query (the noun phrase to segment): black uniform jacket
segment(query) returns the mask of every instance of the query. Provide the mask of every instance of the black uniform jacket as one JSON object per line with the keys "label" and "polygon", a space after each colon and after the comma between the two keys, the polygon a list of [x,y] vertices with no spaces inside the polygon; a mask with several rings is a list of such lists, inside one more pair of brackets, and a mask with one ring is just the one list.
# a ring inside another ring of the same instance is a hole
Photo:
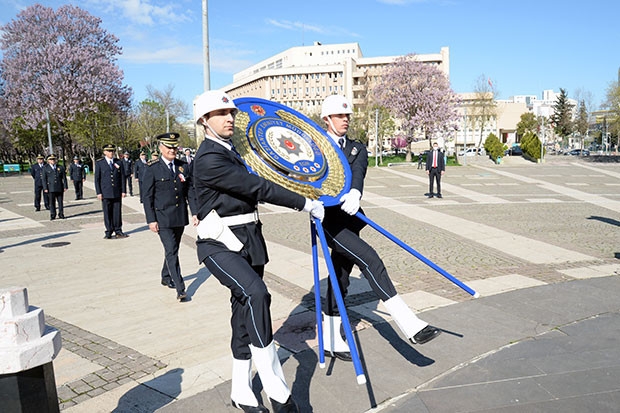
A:
{"label": "black uniform jacket", "polygon": [[[350,140],[347,136],[343,152],[348,161],[352,174],[351,189],[357,189],[362,194],[368,163],[368,158],[367,149],[365,145],[359,142]],[[359,232],[366,224],[358,218],[352,216],[341,210],[340,204],[335,206],[325,208],[325,217],[322,223],[330,233],[334,235],[344,228],[348,228],[354,231]],[[359,210],[363,215],[363,210]]]}
{"label": "black uniform jacket", "polygon": [[70,178],[74,181],[81,181],[85,179],[86,175],[85,170],[83,165],[79,163],[78,164],[74,163],[72,163],[69,168],[69,174]]}
{"label": "black uniform jacket", "polygon": [[116,198],[121,198],[123,193],[126,193],[126,182],[122,166],[119,160],[115,158],[113,160],[114,165],[111,171],[107,158],[104,157],[97,162],[95,168],[95,177],[94,182],[97,195],[101,195],[105,198],[109,199]]}
{"label": "black uniform jacket", "polygon": [[[248,172],[241,158],[233,151],[206,137],[201,144],[192,163],[193,167],[193,180],[197,205],[197,217],[202,220],[213,208],[222,217],[251,213],[257,209],[258,202],[262,201],[299,210],[303,209],[305,202],[304,197],[263,178]],[[265,265],[268,261],[267,252],[265,242],[261,232],[261,222],[231,226],[233,232],[244,245],[241,253],[247,255],[251,265]],[[209,240],[197,240],[197,246],[199,262],[203,262],[206,257],[228,249],[219,241]]]}
{"label": "black uniform jacket", "polygon": [[68,188],[66,175],[65,168],[61,165],[57,165],[53,169],[49,164],[44,167],[44,170],[42,175],[43,181],[43,188],[49,192],[64,192],[64,190]]}
{"label": "black uniform jacket", "polygon": [[189,221],[188,214],[188,195],[191,182],[191,172],[186,163],[178,159],[174,160],[175,173],[174,178],[162,157],[156,162],[151,164],[145,168],[143,183],[143,205],[146,217],[147,223],[157,222],[160,227],[165,228],[182,227],[188,225]]}
{"label": "black uniform jacket", "polygon": [[134,173],[134,178],[140,180],[138,181],[143,181],[147,166],[147,163],[143,162],[141,161],[143,160],[139,160],[135,162]]}
{"label": "black uniform jacket", "polygon": [[133,160],[129,158],[127,160],[123,157],[121,160],[121,164],[123,168],[124,176],[128,177],[129,176],[133,174]]}
{"label": "black uniform jacket", "polygon": [[48,165],[47,164],[43,164],[43,168],[39,166],[38,161],[37,163],[32,165],[31,168],[31,176],[33,177],[34,181],[36,187],[43,186],[43,182],[42,177],[44,168]]}

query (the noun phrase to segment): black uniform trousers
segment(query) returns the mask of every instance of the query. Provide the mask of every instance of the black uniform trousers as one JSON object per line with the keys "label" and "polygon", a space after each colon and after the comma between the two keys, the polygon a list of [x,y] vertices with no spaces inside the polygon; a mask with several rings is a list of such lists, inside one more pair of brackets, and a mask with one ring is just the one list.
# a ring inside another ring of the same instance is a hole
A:
{"label": "black uniform trousers", "polygon": [[434,186],[434,182],[436,179],[437,185],[437,194],[441,195],[441,169],[436,167],[432,167],[429,172],[429,194],[432,195],[435,193],[433,192]]}
{"label": "black uniform trousers", "polygon": [[73,183],[75,191],[75,199],[78,200],[83,199],[83,182],[80,178],[80,180],[74,180]]}
{"label": "black uniform trousers", "polygon": [[110,236],[114,231],[117,235],[122,232],[122,198],[102,198],[102,206],[104,217],[105,230],[106,236]]}
{"label": "black uniform trousers", "polygon": [[34,191],[34,196],[35,194],[34,202],[34,206],[36,210],[39,210],[43,193],[43,197],[45,209],[49,210],[50,208],[49,197],[47,193],[42,192],[44,189],[42,184],[37,185],[35,182]]}
{"label": "black uniform trousers", "polygon": [[271,296],[263,280],[264,265],[253,266],[239,253],[229,251],[224,251],[208,256],[204,261],[205,265],[221,284],[231,291],[231,324],[232,330],[231,347],[234,359],[249,360],[252,356],[248,344],[264,349],[273,339],[270,308]]}
{"label": "black uniform trousers", "polygon": [[181,272],[180,264],[178,254],[181,241],[184,230],[184,227],[161,228],[160,226],[158,234],[164,249],[165,256],[161,272],[162,282],[168,284],[171,279],[174,282],[177,292],[180,293],[185,291],[185,287]]}
{"label": "black uniform trousers", "polygon": [[[377,253],[372,247],[359,237],[359,231],[347,228],[342,228],[334,233],[325,228],[326,240],[332,251],[330,255],[334,266],[335,273],[343,298],[346,297],[348,287],[350,283],[349,276],[355,263],[369,283],[372,289],[381,300],[385,301],[395,296],[397,292],[390,278],[383,262]],[[339,315],[336,301],[331,283],[328,283],[327,294],[327,305],[326,314],[330,316]]]}
{"label": "black uniform trousers", "polygon": [[49,192],[46,194],[49,200],[50,216],[52,218],[56,218],[57,214],[56,203],[58,204],[58,214],[60,217],[64,217],[64,207],[63,203],[64,197],[64,192]]}
{"label": "black uniform trousers", "polygon": [[139,191],[140,203],[143,203],[143,180],[144,179],[140,178],[138,180]]}
{"label": "black uniform trousers", "polygon": [[133,195],[133,189],[132,182],[133,180],[131,175],[125,175],[124,179],[126,179],[127,184],[126,182],[128,192],[132,197]]}

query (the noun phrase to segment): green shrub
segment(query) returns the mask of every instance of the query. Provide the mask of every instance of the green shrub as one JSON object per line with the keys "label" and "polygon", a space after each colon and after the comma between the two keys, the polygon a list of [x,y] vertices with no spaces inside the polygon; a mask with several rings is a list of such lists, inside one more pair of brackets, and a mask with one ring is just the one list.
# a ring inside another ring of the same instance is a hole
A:
{"label": "green shrub", "polygon": [[503,156],[504,151],[503,146],[498,137],[492,133],[488,135],[488,136],[484,144],[484,148],[486,152],[491,158],[491,159],[495,160],[499,157]]}
{"label": "green shrub", "polygon": [[538,137],[535,133],[529,131],[524,134],[521,140],[520,145],[525,155],[531,159],[540,159],[541,155],[541,143]]}

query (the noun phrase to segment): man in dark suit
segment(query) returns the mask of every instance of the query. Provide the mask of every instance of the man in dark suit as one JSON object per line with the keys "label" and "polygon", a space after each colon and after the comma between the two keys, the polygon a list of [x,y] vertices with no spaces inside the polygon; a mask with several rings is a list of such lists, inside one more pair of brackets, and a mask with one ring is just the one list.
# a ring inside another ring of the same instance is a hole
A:
{"label": "man in dark suit", "polygon": [[[350,104],[344,96],[331,95],[324,100],[320,116],[326,123],[328,135],[342,150],[350,166],[352,174],[350,191],[340,198],[341,205],[326,207],[323,225],[339,285],[344,300],[350,283],[349,278],[353,265],[358,266],[373,290],[382,301],[405,336],[414,344],[424,344],[437,336],[441,331],[419,319],[397,293],[383,262],[375,250],[360,237],[360,231],[365,225],[360,219],[354,216],[358,211],[363,212],[359,207],[368,163],[366,146],[348,138],[347,134],[351,116],[353,112]],[[340,335],[341,318],[338,312],[335,296],[330,282],[327,291],[327,305],[323,321],[323,338],[326,355],[346,361],[351,361],[350,346]]]}
{"label": "man in dark suit", "polygon": [[193,160],[193,158],[192,153],[190,148],[185,148],[184,153],[183,159],[189,166]]}
{"label": "man in dark suit", "polygon": [[428,198],[434,198],[434,180],[437,184],[437,197],[442,199],[441,188],[441,178],[445,171],[445,161],[443,152],[439,150],[437,142],[433,142],[433,150],[427,155],[426,166],[427,175],[429,176],[429,191]]}
{"label": "man in dark suit", "polygon": [[125,185],[129,191],[130,196],[133,196],[133,188],[132,184],[133,174],[134,163],[130,156],[129,152],[125,151],[123,155],[123,159],[121,160],[121,164],[123,168],[124,180],[126,180]]}
{"label": "man in dark suit", "polygon": [[75,200],[79,200],[83,199],[83,184],[86,178],[86,173],[84,168],[80,161],[77,155],[73,157],[73,162],[69,168],[69,175],[70,179],[73,183],[75,191]]}
{"label": "man in dark suit", "polygon": [[233,406],[246,412],[265,412],[270,411],[259,403],[252,389],[252,362],[256,366],[263,388],[270,399],[274,413],[299,411],[285,380],[274,342],[270,309],[271,296],[263,279],[264,267],[268,260],[266,245],[258,216],[257,205],[261,201],[308,212],[321,219],[323,215],[323,205],[248,172],[243,162],[233,149],[231,141],[237,109],[231,98],[222,91],[213,90],[204,93],[198,97],[195,103],[196,122],[205,132],[205,138],[198,149],[193,164],[193,182],[198,209],[197,214],[201,221],[197,229],[198,236],[197,247],[198,258],[224,286],[230,290],[233,364],[231,396]]}
{"label": "man in dark suit", "polygon": [[[142,187],[144,191],[143,200],[143,205],[146,217],[150,230],[158,234],[164,249],[164,260],[161,272],[161,284],[172,288],[176,288],[178,301],[185,301],[187,296],[179,262],[178,252],[185,226],[189,224],[188,213],[188,195],[191,182],[191,170],[186,163],[176,158],[179,134],[175,133],[166,133],[155,137],[159,141],[160,159],[146,167]],[[197,226],[197,218],[193,215],[193,223]],[[190,201],[190,205],[193,211],[194,204]]]}
{"label": "man in dark suit", "polygon": [[64,207],[63,203],[64,193],[68,188],[65,168],[61,165],[56,165],[56,158],[53,154],[48,156],[48,165],[46,165],[43,171],[43,181],[44,193],[49,197],[50,215],[50,220],[55,220],[57,215],[56,204],[58,204],[58,217],[61,219],[65,219],[64,212]]}
{"label": "man in dark suit", "polygon": [[126,194],[126,181],[121,163],[115,156],[115,145],[108,144],[103,149],[104,153],[104,157],[96,162],[94,182],[97,198],[102,201],[102,207],[104,216],[105,232],[104,239],[112,239],[112,233],[115,232],[115,238],[125,238],[129,236],[122,231],[122,199]]}
{"label": "man in dark suit", "polygon": [[[46,165],[44,156],[38,154],[37,159],[37,164],[31,166],[30,172],[32,177],[34,181],[34,203],[35,211],[40,211],[41,197],[42,192],[43,194],[43,183],[42,176],[44,169]],[[49,202],[49,198],[45,193],[43,197],[45,209],[48,210],[50,209]]]}
{"label": "man in dark suit", "polygon": [[147,164],[146,157],[146,153],[140,151],[139,160],[135,162],[134,171],[134,178],[138,181],[140,196],[140,202],[143,203],[143,185],[144,175],[146,171]]}

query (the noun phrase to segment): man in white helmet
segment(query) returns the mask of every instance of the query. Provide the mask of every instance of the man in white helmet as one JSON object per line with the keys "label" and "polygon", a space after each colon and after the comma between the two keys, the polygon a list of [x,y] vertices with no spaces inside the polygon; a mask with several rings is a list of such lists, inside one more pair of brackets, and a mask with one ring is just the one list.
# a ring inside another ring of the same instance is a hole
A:
{"label": "man in white helmet", "polygon": [[[360,219],[353,216],[360,210],[360,203],[368,162],[368,157],[365,145],[347,138],[347,133],[353,111],[349,102],[344,96],[332,95],[325,99],[322,106],[321,117],[326,122],[328,135],[340,147],[348,161],[352,173],[351,190],[340,198],[341,205],[326,208],[323,224],[336,274],[341,292],[345,297],[350,283],[349,276],[354,265],[358,266],[373,290],[382,301],[405,336],[414,344],[424,344],[439,335],[441,331],[418,318],[397,293],[384,264],[374,249],[359,237],[359,233],[365,225]],[[341,320],[332,288],[328,283],[326,312],[323,319],[324,347],[327,355],[347,361],[352,361],[349,346],[340,333]]]}
{"label": "man in white helmet", "polygon": [[[286,383],[273,339],[270,305],[271,297],[262,278],[268,258],[257,210],[258,202],[262,201],[308,212],[321,220],[324,214],[323,203],[306,198],[274,183],[248,172],[242,160],[234,150],[230,139],[234,132],[235,116],[238,110],[230,97],[222,91],[208,91],[198,97],[195,105],[196,123],[204,128],[205,138],[198,149],[193,162],[194,185],[199,219],[197,249],[198,257],[218,280],[231,291],[231,319],[232,335],[231,344],[233,363],[231,397],[233,406],[247,412],[269,412],[267,408],[258,402],[251,385],[252,361],[256,367],[264,389],[271,401],[273,412],[299,412],[298,408]],[[213,220],[214,210],[221,218]]]}

